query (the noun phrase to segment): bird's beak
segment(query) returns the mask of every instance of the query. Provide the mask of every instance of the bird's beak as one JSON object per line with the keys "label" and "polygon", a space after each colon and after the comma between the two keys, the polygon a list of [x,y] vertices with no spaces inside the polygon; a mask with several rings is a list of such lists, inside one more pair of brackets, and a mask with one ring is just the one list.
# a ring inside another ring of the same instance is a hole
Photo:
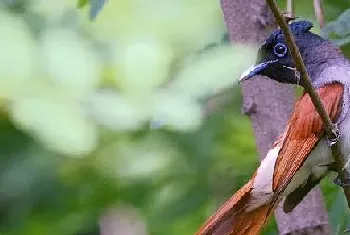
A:
{"label": "bird's beak", "polygon": [[249,79],[257,75],[260,75],[264,69],[265,70],[270,64],[277,62],[279,60],[274,60],[272,61],[262,62],[262,63],[255,65],[250,66],[248,69],[243,72],[239,80],[239,83],[241,83],[241,82]]}

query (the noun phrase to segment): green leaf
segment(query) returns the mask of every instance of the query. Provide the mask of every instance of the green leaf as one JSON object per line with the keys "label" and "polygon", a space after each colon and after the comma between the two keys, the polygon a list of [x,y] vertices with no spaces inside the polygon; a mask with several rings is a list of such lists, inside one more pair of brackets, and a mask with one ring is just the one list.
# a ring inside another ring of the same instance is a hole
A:
{"label": "green leaf", "polygon": [[89,2],[89,0],[78,0],[77,6],[78,8],[82,8],[88,4]]}
{"label": "green leaf", "polygon": [[349,218],[347,214],[347,209],[345,198],[341,190],[339,190],[337,195],[334,200],[334,202],[331,207],[329,212],[330,222],[331,226],[333,229],[334,234],[342,234],[342,230],[343,232],[347,227],[347,222]]}
{"label": "green leaf", "polygon": [[[340,46],[344,45],[350,42],[350,9],[348,9],[342,13],[337,19],[325,25],[321,30],[321,36],[327,39],[329,39],[335,43]],[[335,36],[335,39],[330,38]]]}

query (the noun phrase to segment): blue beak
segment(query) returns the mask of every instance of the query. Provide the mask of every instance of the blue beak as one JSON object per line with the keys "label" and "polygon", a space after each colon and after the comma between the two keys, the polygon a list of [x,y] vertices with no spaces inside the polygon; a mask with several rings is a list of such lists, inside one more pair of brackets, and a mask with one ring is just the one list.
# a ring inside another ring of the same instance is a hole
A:
{"label": "blue beak", "polygon": [[253,65],[243,72],[239,80],[239,83],[241,83],[241,82],[249,79],[257,75],[260,75],[263,70],[267,68],[270,64],[277,62],[279,60],[272,60],[274,61],[269,61],[261,63],[257,65]]}

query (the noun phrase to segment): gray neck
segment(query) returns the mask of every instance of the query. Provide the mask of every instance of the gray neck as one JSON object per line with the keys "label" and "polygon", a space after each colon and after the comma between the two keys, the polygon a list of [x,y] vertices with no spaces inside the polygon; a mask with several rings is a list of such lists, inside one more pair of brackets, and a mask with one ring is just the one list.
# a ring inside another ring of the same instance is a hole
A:
{"label": "gray neck", "polygon": [[308,46],[301,49],[303,52],[302,56],[304,60],[307,69],[310,77],[313,83],[318,83],[320,78],[320,74],[327,68],[339,65],[339,66],[346,65],[350,62],[343,56],[338,46],[329,41],[319,40],[321,41],[315,41],[312,47]]}
{"label": "gray neck", "polygon": [[[306,67],[313,85],[316,87],[322,86],[322,83],[327,84],[330,82],[334,82],[338,79],[337,75],[336,77],[325,76],[321,74],[332,68],[336,67],[343,71],[343,70],[350,71],[350,66],[349,61],[345,58],[332,58],[325,62],[310,64],[306,64]],[[339,82],[342,82],[343,78],[341,78]]]}
{"label": "gray neck", "polygon": [[343,122],[346,118],[349,111],[350,99],[350,63],[344,56],[332,59],[331,59],[324,63],[319,64],[315,65],[311,65],[307,66],[307,68],[311,78],[313,86],[316,88],[318,88],[331,83],[338,82],[344,85],[344,90],[343,99],[342,110],[339,117],[337,121],[339,123]]}

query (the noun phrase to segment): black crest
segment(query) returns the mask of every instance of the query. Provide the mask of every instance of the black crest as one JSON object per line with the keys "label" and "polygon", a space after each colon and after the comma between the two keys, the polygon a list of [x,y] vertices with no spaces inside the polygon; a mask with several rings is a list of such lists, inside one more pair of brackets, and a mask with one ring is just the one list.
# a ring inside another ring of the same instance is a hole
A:
{"label": "black crest", "polygon": [[292,22],[289,27],[290,27],[291,30],[293,34],[297,34],[304,33],[310,30],[313,26],[312,22],[308,21],[295,21],[297,22]]}
{"label": "black crest", "polygon": [[[312,22],[304,20],[300,20],[302,21],[295,21],[289,24],[289,26],[294,36],[295,35],[296,35],[308,32],[313,26]],[[275,44],[279,39],[284,38],[284,37],[283,33],[281,29],[276,29],[276,30],[272,32],[272,33],[266,41],[263,46],[267,46],[271,44]]]}

